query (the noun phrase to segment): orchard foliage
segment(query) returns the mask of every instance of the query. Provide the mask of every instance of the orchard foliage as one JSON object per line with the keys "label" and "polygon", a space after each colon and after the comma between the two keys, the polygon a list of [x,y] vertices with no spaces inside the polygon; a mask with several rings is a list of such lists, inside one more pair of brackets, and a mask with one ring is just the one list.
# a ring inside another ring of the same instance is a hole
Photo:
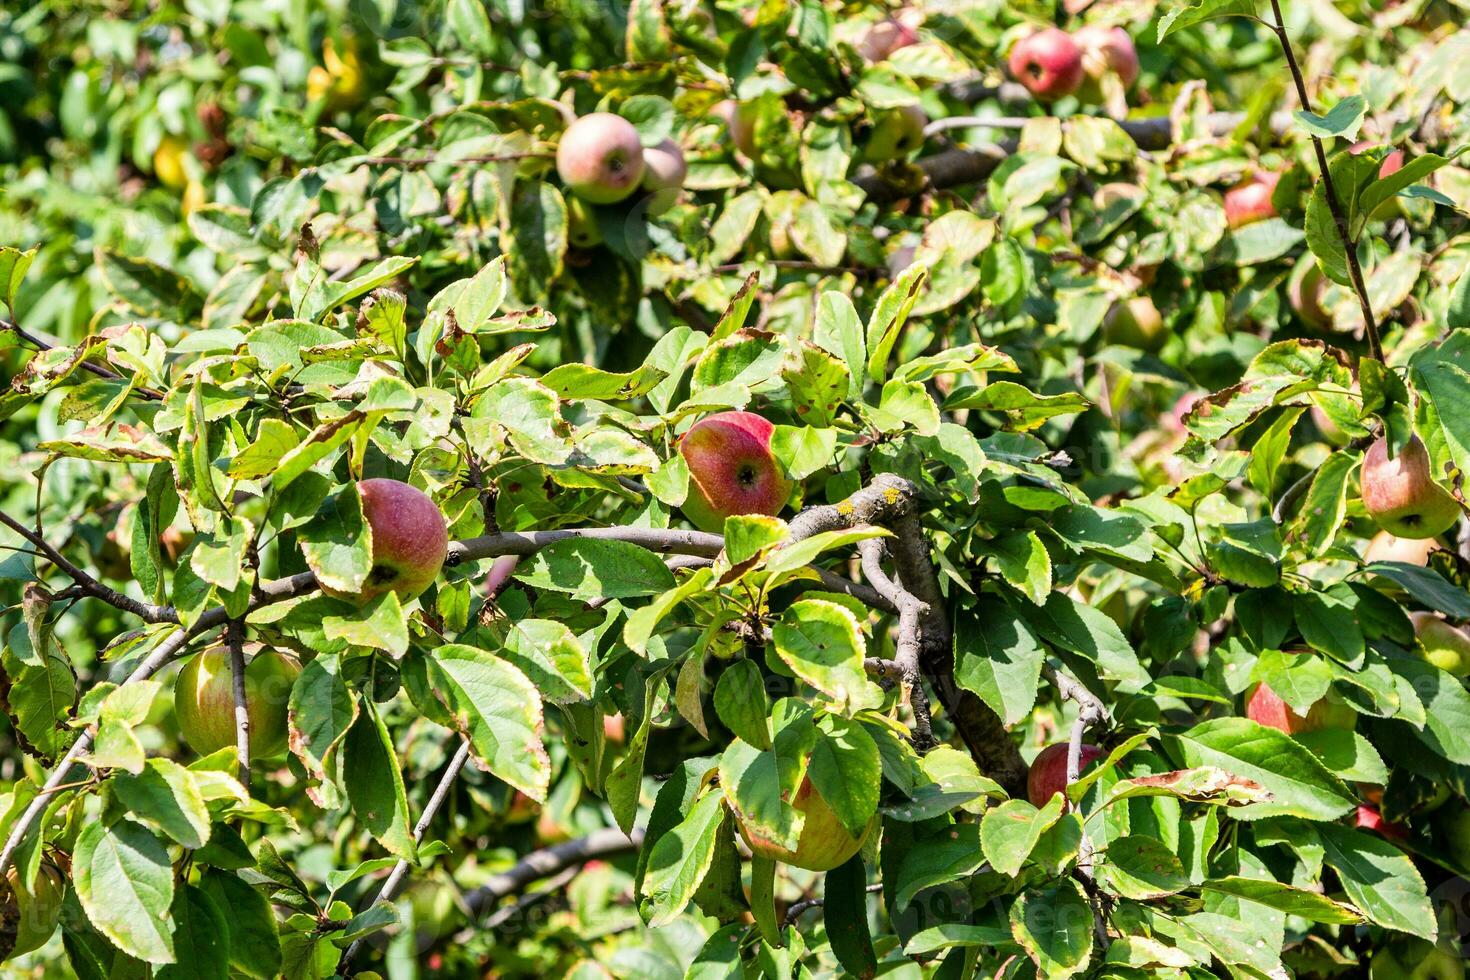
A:
{"label": "orchard foliage", "polygon": [[10,4],[0,14],[0,357],[1,727],[0,953],[35,976],[324,978],[367,970],[390,976],[1103,978],[1464,975],[1459,944],[1470,863],[1470,547],[1460,533],[1470,461],[1470,175],[1456,149],[1470,134],[1470,36],[1460,0],[1016,4],[643,0],[543,5],[494,0]]}

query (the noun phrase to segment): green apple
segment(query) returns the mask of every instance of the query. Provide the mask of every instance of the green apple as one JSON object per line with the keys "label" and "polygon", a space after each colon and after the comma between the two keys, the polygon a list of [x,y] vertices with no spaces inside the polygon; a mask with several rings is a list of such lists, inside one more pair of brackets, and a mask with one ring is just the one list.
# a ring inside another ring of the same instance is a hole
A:
{"label": "green apple", "polygon": [[917,104],[882,110],[875,114],[872,130],[862,150],[862,159],[867,162],[877,164],[897,159],[905,159],[922,146],[924,141],[924,131],[928,121],[926,114]]}
{"label": "green apple", "polygon": [[828,871],[841,865],[857,853],[877,823],[876,816],[862,835],[854,836],[842,823],[835,812],[815,789],[808,777],[803,780],[791,804],[804,819],[796,848],[790,849],[761,836],[759,830],[742,820],[739,827],[753,853],[790,865],[812,871]]}
{"label": "green apple", "polygon": [[1168,340],[1168,334],[1163,318],[1153,300],[1145,294],[1116,302],[1105,316],[1102,328],[1103,337],[1106,343],[1130,347],[1145,351],[1156,351]]}
{"label": "green apple", "polygon": [[1464,630],[1449,623],[1436,614],[1427,612],[1414,612],[1410,617],[1414,625],[1418,641],[1418,653],[1428,662],[1459,677],[1470,676],[1470,636]]}
{"label": "green apple", "polygon": [[[183,667],[175,681],[174,696],[176,720],[187,743],[201,756],[235,745],[236,731],[232,672],[228,648],[216,646],[199,653]],[[245,697],[250,727],[249,746],[252,760],[279,755],[287,746],[288,702],[292,687],[302,668],[294,656],[268,649],[257,653],[247,664],[245,672]]]}

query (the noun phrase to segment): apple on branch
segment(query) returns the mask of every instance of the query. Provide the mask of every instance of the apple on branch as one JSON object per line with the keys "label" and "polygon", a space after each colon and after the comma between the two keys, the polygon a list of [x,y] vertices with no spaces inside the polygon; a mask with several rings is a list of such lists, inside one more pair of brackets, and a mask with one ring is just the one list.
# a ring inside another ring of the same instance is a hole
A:
{"label": "apple on branch", "polygon": [[448,545],[447,527],[443,516],[430,496],[410,485],[393,479],[376,478],[361,481],[357,485],[364,520],[371,530],[372,548],[371,570],[361,588],[351,594],[323,586],[325,593],[360,605],[393,590],[403,600],[411,599],[425,590],[437,577],[446,557]]}
{"label": "apple on branch", "polygon": [[894,108],[880,110],[875,113],[873,127],[862,150],[862,160],[875,164],[906,158],[921,147],[924,142],[924,130],[928,123],[928,117],[917,103]]}
{"label": "apple on branch", "polygon": [[1247,694],[1246,717],[1259,724],[1291,734],[1327,729],[1351,730],[1355,727],[1357,714],[1350,706],[1330,697],[1323,697],[1311,705],[1305,716],[1298,714],[1265,683],[1259,683]]}
{"label": "apple on branch", "polygon": [[657,146],[643,148],[644,173],[640,189],[649,194],[646,213],[655,216],[665,213],[676,203],[687,176],[687,163],[681,147],[673,139],[665,138]]}
{"label": "apple on branch", "polygon": [[1146,295],[1140,295],[1115,302],[1105,315],[1102,327],[1103,338],[1107,343],[1124,346],[1147,352],[1157,351],[1168,340],[1168,333],[1162,316],[1152,298]]}
{"label": "apple on branch", "polygon": [[1432,479],[1427,449],[1418,436],[1413,436],[1395,457],[1389,456],[1387,439],[1381,437],[1370,446],[1364,457],[1360,477],[1360,489],[1364,508],[1380,527],[1398,537],[1416,539],[1433,538],[1445,532],[1457,522],[1461,514],[1459,503]]}
{"label": "apple on branch", "polygon": [[[231,660],[228,648],[221,645],[206,649],[189,661],[175,678],[174,691],[175,716],[185,741],[202,756],[236,744],[236,725]],[[294,656],[272,649],[259,651],[248,663],[245,672],[245,696],[249,726],[249,749],[251,759],[267,758],[280,754],[287,746],[288,701],[292,687],[302,668]]]}
{"label": "apple on branch", "polygon": [[1280,174],[1275,172],[1262,172],[1254,175],[1227,191],[1224,196],[1224,207],[1228,228],[1235,229],[1278,215],[1272,199],[1276,187],[1280,179]]}
{"label": "apple on branch", "polygon": [[1111,114],[1121,115],[1127,112],[1126,93],[1137,80],[1140,69],[1136,48],[1131,37],[1122,27],[1115,26],[1087,25],[1075,32],[1072,37],[1082,51],[1084,78],[1078,90],[1078,98],[1089,103],[1105,104]]}
{"label": "apple on branch", "polygon": [[854,836],[844,825],[834,810],[821,796],[806,775],[790,804],[804,818],[795,849],[788,848],[761,835],[759,828],[744,820],[740,820],[740,831],[753,853],[782,863],[812,871],[827,871],[842,865],[861,849],[864,842],[878,822],[876,815],[862,835]]}
{"label": "apple on branch", "polygon": [[[1030,764],[1027,780],[1027,795],[1031,803],[1038,808],[1044,805],[1058,792],[1064,792],[1067,784],[1067,767],[1069,744],[1064,742],[1054,744],[1043,749]],[[1079,774],[1104,753],[1098,746],[1083,743],[1080,751]]]}
{"label": "apple on branch", "polygon": [[1075,93],[1084,81],[1084,70],[1082,49],[1071,35],[1055,27],[1049,27],[1024,38],[1013,47],[1008,60],[1010,73],[1040,101],[1050,102]]}
{"label": "apple on branch", "polygon": [[563,184],[575,195],[592,204],[611,204],[625,199],[637,189],[643,178],[645,167],[643,149],[638,131],[630,122],[613,113],[597,112],[579,118],[563,132],[556,151],[556,167]]}
{"label": "apple on branch", "polygon": [[1443,670],[1462,678],[1470,675],[1470,635],[1463,629],[1448,622],[1433,612],[1415,612],[1409,615],[1414,626],[1417,639],[1417,651],[1424,660]]}
{"label": "apple on branch", "polygon": [[770,446],[774,426],[762,416],[746,411],[727,411],[708,416],[691,427],[679,440],[679,450],[686,462],[690,476],[688,494],[682,506],[683,514],[700,529],[720,534],[727,516],[756,514],[777,515],[791,496],[793,484],[785,475]]}
{"label": "apple on branch", "polygon": [[1367,563],[1380,562],[1399,562],[1426,567],[1433,552],[1440,549],[1438,541],[1433,538],[1401,538],[1381,529],[1370,541],[1363,555],[1363,561]]}
{"label": "apple on branch", "polygon": [[912,8],[906,8],[868,28],[858,45],[858,49],[868,63],[877,63],[886,59],[899,49],[915,44],[919,41],[917,28],[923,21],[923,12]]}

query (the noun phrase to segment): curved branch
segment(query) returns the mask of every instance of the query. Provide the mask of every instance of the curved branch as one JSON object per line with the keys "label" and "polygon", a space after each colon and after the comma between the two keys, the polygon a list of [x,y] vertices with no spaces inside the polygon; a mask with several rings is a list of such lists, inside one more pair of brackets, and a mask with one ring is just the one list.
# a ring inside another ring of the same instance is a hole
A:
{"label": "curved branch", "polygon": [[494,903],[525,888],[536,881],[552,876],[569,867],[597,858],[610,856],[641,848],[645,831],[636,827],[630,836],[615,828],[606,828],[593,832],[585,837],[528,853],[513,867],[492,877],[487,883],[463,896],[471,917],[477,919]]}

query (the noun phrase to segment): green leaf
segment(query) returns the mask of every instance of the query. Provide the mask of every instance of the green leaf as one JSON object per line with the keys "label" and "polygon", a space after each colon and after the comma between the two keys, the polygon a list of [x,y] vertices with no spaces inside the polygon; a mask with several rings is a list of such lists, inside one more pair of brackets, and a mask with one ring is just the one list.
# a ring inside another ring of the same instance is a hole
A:
{"label": "green leaf", "polygon": [[845,828],[855,837],[862,837],[877,810],[881,777],[881,764],[877,744],[860,723],[830,715],[821,719],[817,738],[809,760],[807,774],[817,792],[832,809]]}
{"label": "green leaf", "polygon": [[225,910],[220,908],[208,893],[193,885],[184,884],[176,890],[170,911],[177,962],[159,967],[155,974],[160,980],[229,980],[229,926]]}
{"label": "green leaf", "polygon": [[416,848],[401,769],[391,735],[376,709],[369,702],[348,733],[344,745],[344,780],[348,799],[358,820],[386,850],[402,859],[416,860]]}
{"label": "green leaf", "polygon": [[1040,810],[1025,800],[1008,800],[986,811],[980,825],[980,845],[985,858],[996,871],[1012,876],[1016,876],[1046,830],[1056,823],[1062,814],[1063,802],[1060,794],[1055,794]]}
{"label": "green leaf", "polygon": [[1208,879],[1201,886],[1205,892],[1215,892],[1252,902],[1315,922],[1350,925],[1362,922],[1364,917],[1356,910],[1316,892],[1273,881],[1233,876]]}
{"label": "green leaf", "polygon": [[1008,583],[1037,605],[1044,603],[1052,588],[1052,561],[1037,532],[1028,530],[1003,535],[979,545]]}
{"label": "green leaf", "polygon": [[1025,718],[1035,704],[1041,668],[1047,652],[1027,623],[1006,602],[983,596],[975,606],[963,608],[955,616],[955,678],[960,686],[976,694],[1010,726]]}
{"label": "green leaf", "polygon": [[847,973],[861,980],[870,980],[877,974],[877,960],[868,923],[866,870],[861,854],[856,854],[846,862],[826,873],[823,886],[824,918],[828,940],[834,955]]}
{"label": "green leaf", "polygon": [[714,704],[718,717],[735,736],[759,749],[769,748],[771,741],[769,716],[770,706],[765,687],[764,676],[756,662],[743,659],[730,664],[720,675],[715,687]]}
{"label": "green leaf", "polygon": [[1091,957],[1093,937],[1093,916],[1091,907],[1075,881],[1064,879],[1050,887],[1024,891],[1010,909],[1011,934],[1036,965],[1041,975],[1050,978],[1069,977],[1085,969]]}
{"label": "green leaf", "polygon": [[299,530],[302,552],[311,571],[326,588],[349,594],[359,591],[367,581],[373,566],[372,528],[363,520],[360,500],[355,485],[345,489],[329,500],[316,516]]}
{"label": "green leaf", "polygon": [[1349,898],[1372,921],[1387,928],[1410,933],[1434,942],[1437,931],[1434,910],[1426,891],[1425,882],[1409,857],[1388,841],[1358,830],[1331,824],[1317,827],[1324,849],[1324,861],[1336,871]]}
{"label": "green leaf", "polygon": [[136,819],[158,829],[184,848],[195,849],[204,846],[210,836],[211,818],[203,797],[190,771],[169,759],[155,758],[149,760],[141,773],[135,775],[124,772],[116,775],[112,782],[113,791]]}
{"label": "green leaf", "polygon": [[1251,820],[1269,816],[1292,815],[1317,820],[1333,820],[1357,806],[1353,792],[1311,753],[1284,733],[1243,718],[1222,718],[1204,722],[1177,736],[1164,736],[1173,753],[1191,767],[1213,767],[1258,783],[1273,795],[1272,801],[1250,804],[1234,811],[1238,819]]}
{"label": "green leaf", "polygon": [[1105,858],[1098,871],[1099,884],[1116,895],[1135,900],[1150,900],[1174,894],[1190,886],[1190,881],[1178,857],[1161,841],[1145,835],[1130,835],[1115,839],[1106,846]]}
{"label": "green leaf", "polygon": [[883,699],[883,692],[867,675],[863,665],[865,646],[857,619],[847,607],[824,599],[804,599],[793,603],[784,613],[771,632],[776,655],[800,678],[832,699],[838,709],[849,715],[857,711],[879,706]]}
{"label": "green leaf", "polygon": [[2,246],[0,250],[0,300],[10,311],[12,318],[16,316],[14,304],[16,293],[38,251],[38,247],[23,251],[10,246]]}
{"label": "green leaf", "polygon": [[1322,139],[1343,138],[1350,142],[1355,141],[1367,108],[1366,100],[1359,94],[1340,99],[1324,116],[1300,109],[1293,113],[1294,117],[1308,133]]}
{"label": "green leaf", "polygon": [[226,910],[225,923],[229,941],[229,965],[249,976],[265,980],[276,976],[281,969],[281,954],[275,914],[267,898],[235,874],[211,868],[200,877],[199,888],[213,900],[218,909]]}
{"label": "green leaf", "polygon": [[[390,591],[368,602],[365,606],[352,608],[341,615],[327,615],[322,620],[323,633],[328,640],[343,640],[355,646],[386,651],[396,659],[401,659],[408,649],[408,624],[396,593]],[[348,604],[340,603],[339,608]]]}
{"label": "green leaf", "polygon": [[174,896],[173,870],[165,845],[144,827],[125,819],[110,825],[98,820],[84,822],[73,854],[74,882],[80,902],[93,926],[121,951],[152,964],[167,964],[175,961],[174,937],[168,915]]}
{"label": "green leaf", "polygon": [[627,542],[586,538],[569,538],[555,542],[539,551],[517,568],[516,578],[536,588],[568,593],[575,599],[617,599],[656,595],[673,589],[676,583],[672,572],[652,552]]}
{"label": "green leaf", "polygon": [[717,791],[708,792],[695,803],[684,820],[660,837],[651,849],[643,886],[644,901],[641,910],[650,929],[665,925],[682,914],[707,872],[714,857],[717,832],[726,815],[722,795]]}
{"label": "green leaf", "polygon": [[820,295],[812,340],[816,345],[845,362],[850,376],[845,397],[855,400],[861,398],[865,374],[866,348],[862,325],[850,298],[843,292],[829,289]]}
{"label": "green leaf", "polygon": [[915,262],[896,277],[880,296],[869,319],[865,345],[868,352],[867,373],[872,380],[881,384],[888,376],[887,362],[901,330],[927,280],[928,269],[923,263]]}
{"label": "green leaf", "polygon": [[506,636],[502,657],[522,672],[537,688],[545,699],[557,704],[566,704],[589,699],[592,693],[592,668],[588,653],[576,635],[565,625],[557,621],[538,619],[520,619],[511,626]]}
{"label": "green leaf", "polygon": [[1300,542],[1309,557],[1319,557],[1331,546],[1346,516],[1347,495],[1350,479],[1359,461],[1357,454],[1339,450],[1319,464],[1291,534],[1292,539]]}
{"label": "green leaf", "polygon": [[550,778],[550,761],[541,739],[542,704],[539,692],[520,670],[490,653],[462,644],[447,644],[434,651],[428,663],[433,690],[454,719],[459,732],[470,740],[474,757],[485,769],[535,800],[544,802]]}
{"label": "green leaf", "polygon": [[321,774],[331,753],[340,745],[359,715],[358,703],[341,677],[337,658],[320,654],[306,662],[293,686],[288,703],[289,737],[290,750],[311,773]]}

